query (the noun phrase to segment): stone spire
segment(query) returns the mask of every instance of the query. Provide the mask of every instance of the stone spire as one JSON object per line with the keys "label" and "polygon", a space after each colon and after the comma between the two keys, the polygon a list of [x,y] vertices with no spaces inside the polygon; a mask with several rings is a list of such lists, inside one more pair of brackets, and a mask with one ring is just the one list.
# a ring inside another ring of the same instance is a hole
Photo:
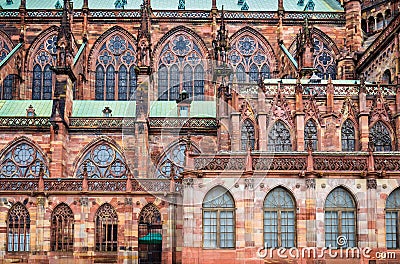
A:
{"label": "stone spire", "polygon": [[70,14],[70,5],[68,0],[64,0],[63,12],[61,24],[58,33],[56,46],[57,48],[57,57],[56,68],[64,67],[63,68],[71,67],[73,59],[72,48],[72,34],[70,22],[69,18]]}
{"label": "stone spire", "polygon": [[314,51],[312,33],[311,35],[311,30],[308,23],[307,17],[304,21],[303,27],[297,35],[296,48],[298,58],[299,66],[300,73],[302,77],[307,76],[311,76],[311,75],[313,71],[313,53]]}
{"label": "stone spire", "polygon": [[137,58],[137,65],[141,68],[145,68],[150,69],[151,59],[151,47],[150,24],[150,20],[151,8],[149,0],[143,0],[143,4],[141,6],[141,23],[140,27],[138,31]]}

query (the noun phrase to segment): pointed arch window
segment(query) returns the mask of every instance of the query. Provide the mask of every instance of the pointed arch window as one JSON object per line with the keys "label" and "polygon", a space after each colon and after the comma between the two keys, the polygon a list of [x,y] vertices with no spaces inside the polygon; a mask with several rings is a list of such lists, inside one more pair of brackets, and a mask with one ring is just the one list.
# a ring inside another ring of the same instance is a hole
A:
{"label": "pointed arch window", "polygon": [[[356,209],[355,202],[352,196],[348,191],[341,187],[338,187],[331,192],[328,196],[325,203],[325,241],[326,247],[331,248],[352,248],[356,247]],[[344,237],[343,241],[345,241],[344,245],[338,244],[338,237]]]}
{"label": "pointed arch window", "polygon": [[233,197],[226,189],[221,186],[216,186],[207,193],[203,201],[203,248],[234,248],[235,244],[235,205]]}
{"label": "pointed arch window", "polygon": [[311,144],[311,147],[313,151],[316,151],[318,148],[318,143],[317,128],[315,122],[311,119],[309,119],[306,124],[305,126],[304,133],[305,149],[308,149],[308,144]]}
{"label": "pointed arch window", "polygon": [[292,149],[291,139],[290,136],[290,132],[286,126],[282,121],[278,120],[273,126],[269,132],[268,137],[268,151],[275,152],[280,152],[291,151]]}
{"label": "pointed arch window", "polygon": [[295,247],[295,241],[296,231],[295,222],[296,224],[295,205],[294,200],[287,190],[278,186],[269,192],[264,201],[264,243],[268,248],[275,247],[282,247],[286,248]]}
{"label": "pointed arch window", "polygon": [[101,206],[97,210],[95,218],[96,230],[96,251],[117,251],[118,222],[118,217],[116,211],[110,204],[106,203]]}
{"label": "pointed arch window", "polygon": [[385,213],[386,231],[386,247],[389,249],[400,249],[400,189],[398,188],[391,193],[388,197],[386,201]]}
{"label": "pointed arch window", "polygon": [[49,173],[45,160],[42,154],[35,148],[30,144],[26,142],[20,142],[9,149],[5,154],[1,161],[0,166],[0,178],[38,178],[42,163],[43,169],[44,177],[48,177]]}
{"label": "pointed arch window", "polygon": [[138,253],[139,263],[161,263],[162,249],[162,242],[163,238],[162,225],[161,215],[157,207],[153,204],[149,202],[141,211],[139,217],[138,236],[139,248]]}
{"label": "pointed arch window", "polygon": [[347,119],[343,124],[341,130],[341,135],[342,151],[355,151],[355,131],[353,122],[351,120]]}
{"label": "pointed arch window", "polygon": [[95,78],[95,100],[121,100],[123,101],[136,99],[135,94],[137,86],[137,77],[134,68],[136,64],[136,52],[132,43],[124,36],[118,33],[114,33],[111,37],[108,37],[101,47],[96,61]]}
{"label": "pointed arch window", "polygon": [[173,101],[177,99],[180,93],[185,89],[188,93],[190,98],[194,100],[204,100],[204,92],[205,74],[203,60],[205,56],[200,49],[198,44],[192,37],[187,34],[179,32],[173,35],[169,38],[161,49],[160,58],[158,62],[158,100],[166,100]]}
{"label": "pointed arch window", "polygon": [[261,39],[250,33],[245,33],[232,40],[231,45],[231,49],[228,53],[228,58],[229,62],[233,69],[236,74],[237,83],[242,83],[257,82],[261,74],[264,79],[271,78],[270,69],[270,62],[271,58],[270,51],[268,51],[268,46]]}
{"label": "pointed arch window", "polygon": [[[16,75],[10,74],[5,78],[3,82],[3,86],[0,90],[0,98],[3,100],[12,100],[13,94],[14,89],[15,91],[16,86],[15,81],[16,83]],[[0,87],[1,88],[1,85]]]}
{"label": "pointed arch window", "polygon": [[387,127],[382,121],[377,121],[373,126],[370,131],[370,137],[373,143],[375,151],[392,151],[391,136]]}
{"label": "pointed arch window", "polygon": [[32,90],[32,100],[48,100],[52,99],[53,88],[55,80],[54,81],[53,71],[51,70],[51,66],[54,66],[56,58],[56,50],[57,35],[50,35],[39,47],[39,48],[34,55],[34,62],[32,68],[33,73]]}
{"label": "pointed arch window", "polygon": [[253,150],[255,149],[255,129],[253,124],[249,119],[245,119],[242,125],[241,132],[241,149],[242,151],[246,151],[249,146],[251,150]]}
{"label": "pointed arch window", "polygon": [[16,203],[16,204],[12,206],[8,213],[7,222],[7,252],[13,252],[30,251],[30,215],[28,211],[25,206],[20,203]]}
{"label": "pointed arch window", "polygon": [[101,143],[90,148],[84,155],[80,163],[76,174],[79,179],[84,177],[85,166],[86,167],[88,178],[106,178],[110,179],[117,178],[127,178],[128,170],[125,160],[119,151],[118,151],[113,147],[106,143]]}
{"label": "pointed arch window", "polygon": [[53,210],[51,217],[51,241],[50,243],[51,247],[51,251],[68,251],[73,252],[74,228],[74,216],[72,211],[68,205],[61,203]]}

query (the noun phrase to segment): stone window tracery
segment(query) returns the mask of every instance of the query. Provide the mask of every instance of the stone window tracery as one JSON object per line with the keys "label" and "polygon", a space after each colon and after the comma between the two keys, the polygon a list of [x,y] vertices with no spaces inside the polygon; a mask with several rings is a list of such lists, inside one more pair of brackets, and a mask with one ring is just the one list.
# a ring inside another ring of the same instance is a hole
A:
{"label": "stone window tracery", "polygon": [[7,252],[13,252],[30,251],[30,215],[28,211],[25,206],[18,202],[9,209],[7,220]]}
{"label": "stone window tracery", "polygon": [[381,121],[377,121],[373,126],[370,131],[370,139],[371,139],[374,146],[375,151],[391,151],[392,149],[391,137],[388,129],[385,124]]}
{"label": "stone window tracery", "polygon": [[258,38],[250,34],[246,34],[231,42],[231,49],[228,54],[228,58],[229,62],[232,67],[238,83],[257,83],[261,75],[265,79],[271,78],[270,67],[270,59],[267,50],[265,46]]}
{"label": "stone window tracery", "polygon": [[96,251],[117,251],[118,222],[118,217],[116,211],[110,204],[106,203],[99,207],[96,213],[95,219],[96,229]]}
{"label": "stone window tracery", "polygon": [[341,137],[342,147],[342,151],[355,151],[355,131],[353,122],[351,120],[347,119],[343,124],[341,130]]}
{"label": "stone window tracery", "polygon": [[[338,187],[329,194],[325,202],[325,246],[331,248],[354,248],[356,245],[356,207],[354,199],[348,191],[341,187]],[[341,241],[340,237],[344,238]]]}
{"label": "stone window tracery", "polygon": [[135,70],[136,60],[136,52],[132,43],[120,34],[116,33],[106,40],[101,47],[96,61],[95,78],[95,100],[135,100],[136,98],[137,78]]}
{"label": "stone window tracery", "polygon": [[8,54],[11,50],[11,47],[9,47],[4,39],[0,37],[0,61],[2,61]]}
{"label": "stone window tracery", "polygon": [[388,197],[386,201],[385,213],[386,233],[386,247],[389,249],[400,249],[400,215],[399,217],[400,211],[400,189],[398,188],[391,193]]}
{"label": "stone window tracery", "polygon": [[53,75],[51,68],[51,66],[54,66],[56,61],[56,54],[57,50],[56,48],[57,38],[57,34],[51,35],[40,44],[38,49],[34,55],[33,60],[33,71],[32,94],[32,100],[48,100],[52,99]]}
{"label": "stone window tracery", "polygon": [[205,69],[204,60],[205,56],[194,39],[190,35],[179,32],[166,41],[161,51],[158,63],[158,100],[167,101],[173,101],[178,99],[179,94],[184,90],[188,93],[189,97],[195,100],[204,100]]}
{"label": "stone window tracery", "polygon": [[234,248],[235,244],[235,205],[233,197],[226,189],[221,186],[216,186],[207,193],[203,201],[203,248]]}
{"label": "stone window tracery", "polygon": [[290,132],[286,126],[282,121],[278,120],[273,126],[270,130],[268,136],[268,151],[276,152],[280,152],[291,151],[292,149],[291,139],[290,136]]}
{"label": "stone window tracery", "polygon": [[[186,142],[180,142],[167,150],[159,163],[156,178],[165,178],[170,179],[173,174],[175,179],[180,178],[182,173],[183,173],[186,162],[186,150],[187,146]],[[193,149],[194,153],[200,153],[194,146]]]}
{"label": "stone window tracery", "polygon": [[76,174],[78,178],[83,178],[84,169],[86,165],[86,167],[88,178],[98,178],[102,179],[107,178],[127,178],[128,173],[128,169],[125,160],[119,152],[113,147],[106,143],[102,143],[94,146],[87,151],[84,155],[80,163]]}
{"label": "stone window tracery", "polygon": [[0,170],[0,178],[35,178],[39,177],[40,169],[42,163],[43,165],[43,169],[44,177],[48,177],[49,173],[45,160],[41,153],[34,147],[30,144],[25,142],[21,142],[10,148],[8,152],[4,156],[1,161]]}
{"label": "stone window tracery", "polygon": [[74,233],[74,216],[72,211],[68,205],[61,203],[53,210],[51,217],[51,239],[50,243],[51,247],[51,251],[56,251],[71,252],[73,251]]}
{"label": "stone window tracery", "polygon": [[264,201],[264,243],[268,248],[275,247],[280,247],[289,248],[295,246],[295,234],[296,236],[295,220],[296,216],[295,211],[295,204],[293,198],[285,188],[277,187],[269,192]]}
{"label": "stone window tracery", "polygon": [[314,38],[314,66],[318,71],[317,75],[321,78],[324,79],[328,79],[330,74],[331,79],[336,79],[336,63],[335,56],[332,50],[323,42],[316,38]]}

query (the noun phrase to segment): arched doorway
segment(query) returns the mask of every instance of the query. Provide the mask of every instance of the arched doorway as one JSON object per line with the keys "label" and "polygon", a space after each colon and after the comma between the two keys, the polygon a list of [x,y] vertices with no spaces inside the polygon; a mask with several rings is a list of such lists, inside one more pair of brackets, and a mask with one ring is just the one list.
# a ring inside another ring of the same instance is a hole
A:
{"label": "arched doorway", "polygon": [[139,221],[139,227],[138,231],[139,237],[139,264],[161,264],[162,256],[162,228],[161,215],[159,211],[155,205],[150,203],[143,208],[140,214]]}

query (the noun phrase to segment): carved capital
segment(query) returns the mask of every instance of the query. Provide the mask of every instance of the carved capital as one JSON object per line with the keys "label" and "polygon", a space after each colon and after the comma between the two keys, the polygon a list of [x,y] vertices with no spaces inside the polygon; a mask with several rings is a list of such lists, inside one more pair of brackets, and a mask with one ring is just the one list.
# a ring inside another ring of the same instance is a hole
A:
{"label": "carved capital", "polygon": [[254,179],[250,178],[246,178],[248,179],[244,179],[245,184],[245,188],[252,189],[254,188]]}
{"label": "carved capital", "polygon": [[376,179],[367,179],[367,189],[377,189],[377,183]]}
{"label": "carved capital", "polygon": [[189,188],[193,188],[194,180],[193,178],[185,178],[184,180],[183,178],[183,183],[184,187]]}
{"label": "carved capital", "polygon": [[316,183],[315,179],[306,179],[306,181],[305,181],[307,189],[315,189],[316,187]]}

